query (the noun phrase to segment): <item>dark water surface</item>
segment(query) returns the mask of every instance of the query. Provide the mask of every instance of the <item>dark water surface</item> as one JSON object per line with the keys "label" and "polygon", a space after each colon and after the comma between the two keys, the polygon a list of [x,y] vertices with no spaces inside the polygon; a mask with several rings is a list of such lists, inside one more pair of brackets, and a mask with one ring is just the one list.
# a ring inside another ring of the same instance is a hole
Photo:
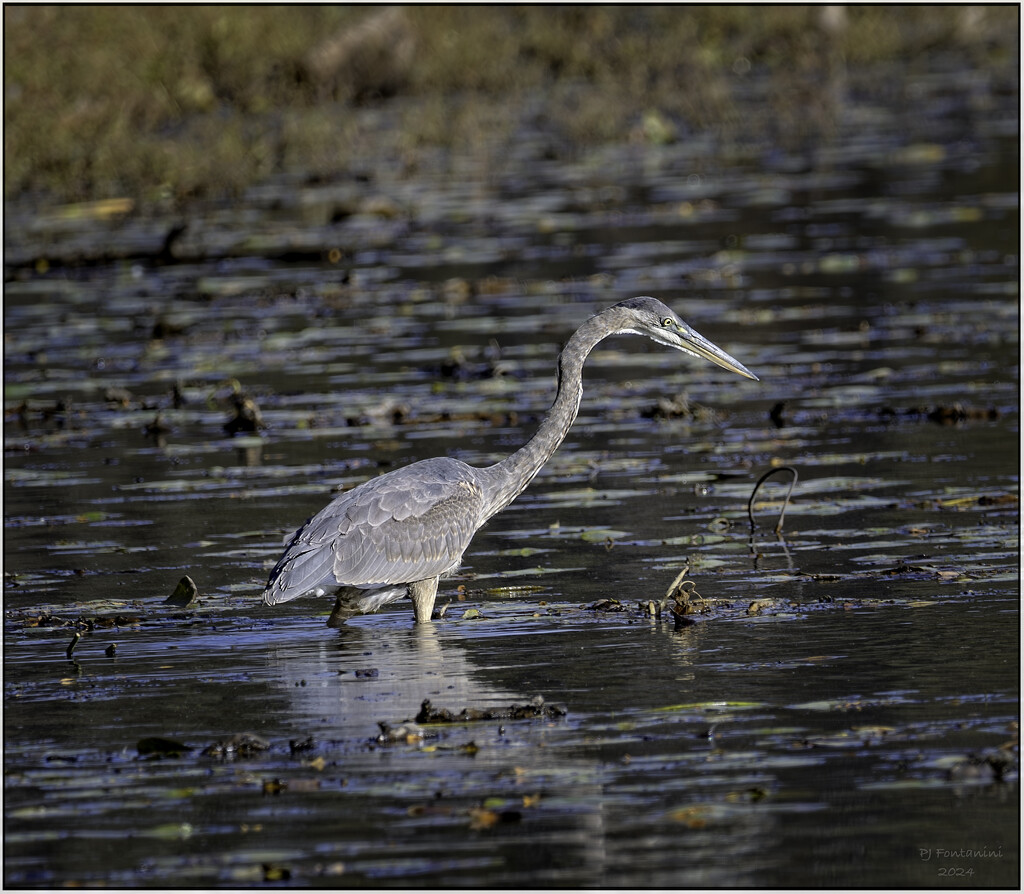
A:
{"label": "dark water surface", "polygon": [[[547,160],[528,140],[488,170],[427,157],[416,176],[386,171],[334,185],[268,184],[236,207],[198,212],[162,263],[153,257],[172,222],[105,218],[97,207],[8,215],[5,296],[5,882],[10,885],[470,885],[1003,887],[1019,885],[1017,735],[1019,680],[1018,156],[1015,101],[965,121],[941,116],[942,85],[924,82],[921,121],[883,109],[810,168],[769,152],[720,157],[700,142],[607,150],[573,163]],[[557,347],[590,313],[635,294],[654,294],[762,377],[749,383],[632,337],[605,341],[588,362],[581,418],[528,491],[479,535],[439,598],[445,617],[417,629],[407,601],[334,632],[323,625],[330,600],[304,599],[269,610],[257,598],[284,536],[330,496],[391,467],[438,454],[489,464],[523,443],[550,402]],[[566,715],[428,725],[377,741],[415,717],[424,699],[454,712],[523,705],[539,695]],[[684,626],[645,614],[686,567],[710,610]],[[759,495],[753,540],[745,508],[758,476],[778,464],[800,471],[781,541],[772,533],[788,480],[780,474]],[[258,405],[264,428],[228,437],[235,387]],[[260,735],[270,748],[231,759],[200,751],[241,731]],[[185,573],[203,597],[188,609],[163,604]],[[140,756],[139,741],[167,737],[192,750]]]}

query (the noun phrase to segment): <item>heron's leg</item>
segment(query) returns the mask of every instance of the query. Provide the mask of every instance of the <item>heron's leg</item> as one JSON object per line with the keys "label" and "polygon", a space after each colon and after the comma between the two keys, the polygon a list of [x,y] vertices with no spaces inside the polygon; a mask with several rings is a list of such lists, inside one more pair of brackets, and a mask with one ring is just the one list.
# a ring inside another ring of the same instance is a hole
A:
{"label": "heron's leg", "polygon": [[339,589],[333,610],[327,621],[327,627],[332,628],[341,628],[349,618],[361,613],[355,599],[363,593],[357,588],[345,587]]}
{"label": "heron's leg", "polygon": [[408,588],[410,597],[414,604],[415,619],[417,623],[424,623],[430,621],[437,592],[439,579],[435,578],[410,583]]}

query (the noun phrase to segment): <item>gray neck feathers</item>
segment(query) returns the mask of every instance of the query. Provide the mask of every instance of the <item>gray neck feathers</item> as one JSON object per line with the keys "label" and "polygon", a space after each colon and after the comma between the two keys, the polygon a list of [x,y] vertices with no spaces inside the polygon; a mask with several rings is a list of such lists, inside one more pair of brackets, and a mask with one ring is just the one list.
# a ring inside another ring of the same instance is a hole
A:
{"label": "gray neck feathers", "polygon": [[520,449],[495,465],[480,470],[489,503],[485,518],[488,518],[508,505],[523,491],[564,439],[578,413],[582,396],[582,371],[585,360],[596,345],[605,337],[618,330],[616,308],[611,309],[589,319],[574,333],[559,356],[557,370],[558,376],[556,397],[535,435]]}

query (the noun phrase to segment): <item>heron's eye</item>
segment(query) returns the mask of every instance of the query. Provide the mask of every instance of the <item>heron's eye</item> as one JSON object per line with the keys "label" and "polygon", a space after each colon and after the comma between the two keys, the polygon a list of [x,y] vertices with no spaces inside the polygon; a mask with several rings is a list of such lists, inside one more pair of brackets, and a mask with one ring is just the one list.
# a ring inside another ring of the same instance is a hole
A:
{"label": "heron's eye", "polygon": [[667,327],[674,328],[675,326],[674,320],[666,317],[662,321],[662,326]]}

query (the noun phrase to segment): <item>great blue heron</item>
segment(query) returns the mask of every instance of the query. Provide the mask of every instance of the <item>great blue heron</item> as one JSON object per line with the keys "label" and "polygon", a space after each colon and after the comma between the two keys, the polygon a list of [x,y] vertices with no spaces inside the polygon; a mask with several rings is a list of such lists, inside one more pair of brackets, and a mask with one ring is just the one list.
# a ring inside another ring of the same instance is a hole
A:
{"label": "great blue heron", "polygon": [[338,496],[294,533],[270,576],[262,599],[271,606],[308,594],[320,596],[337,589],[338,595],[328,625],[335,628],[353,615],[371,612],[406,595],[412,599],[416,622],[430,621],[440,578],[457,568],[476,531],[522,492],[561,443],[577,415],[582,397],[582,367],[591,350],[606,336],[625,333],[645,335],[659,343],[707,360],[750,379],[758,378],[735,359],[692,329],[662,302],[650,297],[636,297],[615,305],[585,321],[571,337],[557,360],[557,396],[533,438],[517,451],[494,465],[479,469],[447,456],[422,460],[374,478]]}

